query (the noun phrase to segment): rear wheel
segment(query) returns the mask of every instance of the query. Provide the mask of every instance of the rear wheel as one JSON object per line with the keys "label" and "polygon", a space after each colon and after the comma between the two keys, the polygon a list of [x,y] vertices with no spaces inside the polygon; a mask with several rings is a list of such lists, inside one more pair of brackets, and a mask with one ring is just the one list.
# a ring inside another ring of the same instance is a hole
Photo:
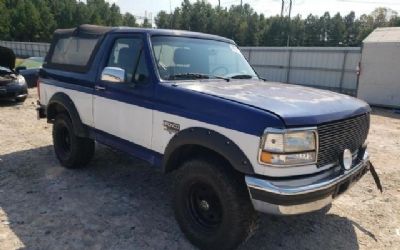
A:
{"label": "rear wheel", "polygon": [[176,174],[174,204],[175,216],[183,232],[191,242],[201,248],[208,249],[231,249],[236,247],[248,238],[256,230],[257,215],[253,208],[242,176],[238,176],[229,166],[223,166],[221,162],[216,161],[192,160],[183,164]]}
{"label": "rear wheel", "polygon": [[53,142],[55,153],[58,159],[63,166],[67,168],[81,168],[85,166],[89,163],[92,158],[94,154],[94,140],[87,138],[77,137],[74,132],[73,126],[71,120],[69,116],[65,114],[60,114],[56,116],[55,121],[53,127]]}

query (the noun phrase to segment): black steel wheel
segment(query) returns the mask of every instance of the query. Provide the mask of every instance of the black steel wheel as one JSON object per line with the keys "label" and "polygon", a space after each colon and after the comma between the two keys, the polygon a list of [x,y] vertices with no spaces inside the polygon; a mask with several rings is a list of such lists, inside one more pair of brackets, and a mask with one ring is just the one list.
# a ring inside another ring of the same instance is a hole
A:
{"label": "black steel wheel", "polygon": [[175,185],[173,205],[174,205],[175,216],[179,225],[186,236],[193,244],[203,249],[231,249],[236,247],[250,237],[256,228],[257,222],[257,215],[252,206],[248,192],[246,188],[243,175],[236,172],[226,162],[213,159],[196,159],[185,162],[178,170],[175,175]]}
{"label": "black steel wheel", "polygon": [[78,137],[74,132],[73,126],[70,117],[66,114],[58,114],[55,120],[53,127],[53,142],[55,153],[62,166],[69,168],[80,168],[85,166],[89,163],[92,158],[94,154],[94,141],[89,138]]}
{"label": "black steel wheel", "polygon": [[193,184],[189,189],[187,197],[187,203],[188,209],[196,223],[205,230],[211,230],[217,227],[221,224],[223,214],[220,200],[215,191],[211,186],[206,183],[199,182]]}

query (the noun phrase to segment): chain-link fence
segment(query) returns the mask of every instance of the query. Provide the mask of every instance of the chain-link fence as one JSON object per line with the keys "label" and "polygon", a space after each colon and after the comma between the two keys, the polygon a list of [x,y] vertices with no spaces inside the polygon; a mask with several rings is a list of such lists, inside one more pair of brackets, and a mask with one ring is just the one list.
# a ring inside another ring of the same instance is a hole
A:
{"label": "chain-link fence", "polygon": [[45,57],[49,49],[50,45],[49,43],[42,43],[26,42],[4,41],[0,41],[0,46],[7,47],[13,50],[17,57],[25,58],[28,57]]}

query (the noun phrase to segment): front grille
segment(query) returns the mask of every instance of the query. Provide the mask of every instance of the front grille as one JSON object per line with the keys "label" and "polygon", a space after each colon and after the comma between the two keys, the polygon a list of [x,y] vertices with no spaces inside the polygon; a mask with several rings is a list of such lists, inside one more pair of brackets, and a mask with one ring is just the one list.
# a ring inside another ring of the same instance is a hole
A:
{"label": "front grille", "polygon": [[370,121],[369,113],[363,115],[341,121],[324,124],[318,126],[319,146],[317,167],[320,167],[332,163],[338,162],[344,150],[349,148],[354,153],[362,146],[366,139],[368,134]]}

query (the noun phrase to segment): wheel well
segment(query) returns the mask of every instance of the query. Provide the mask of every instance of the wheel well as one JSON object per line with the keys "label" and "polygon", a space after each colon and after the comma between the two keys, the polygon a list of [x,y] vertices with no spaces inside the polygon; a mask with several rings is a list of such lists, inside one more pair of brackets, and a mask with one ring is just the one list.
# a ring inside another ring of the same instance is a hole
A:
{"label": "wheel well", "polygon": [[225,166],[229,166],[233,171],[234,169],[228,160],[220,154],[210,149],[203,146],[190,144],[191,145],[185,145],[181,146],[174,151],[169,158],[164,167],[164,172],[169,173],[179,168],[182,164],[188,160],[196,158],[205,158],[214,160]]}
{"label": "wheel well", "polygon": [[51,103],[47,109],[47,118],[48,122],[50,122],[54,120],[57,115],[58,114],[62,113],[66,113],[69,117],[70,115],[67,109],[62,105],[58,103]]}
{"label": "wheel well", "polygon": [[57,115],[61,113],[64,113],[69,116],[72,122],[75,134],[80,137],[90,137],[89,132],[87,127],[83,124],[81,120],[78,112],[73,102],[66,94],[62,93],[55,93],[50,100],[46,111],[47,119],[48,123],[53,123]]}

